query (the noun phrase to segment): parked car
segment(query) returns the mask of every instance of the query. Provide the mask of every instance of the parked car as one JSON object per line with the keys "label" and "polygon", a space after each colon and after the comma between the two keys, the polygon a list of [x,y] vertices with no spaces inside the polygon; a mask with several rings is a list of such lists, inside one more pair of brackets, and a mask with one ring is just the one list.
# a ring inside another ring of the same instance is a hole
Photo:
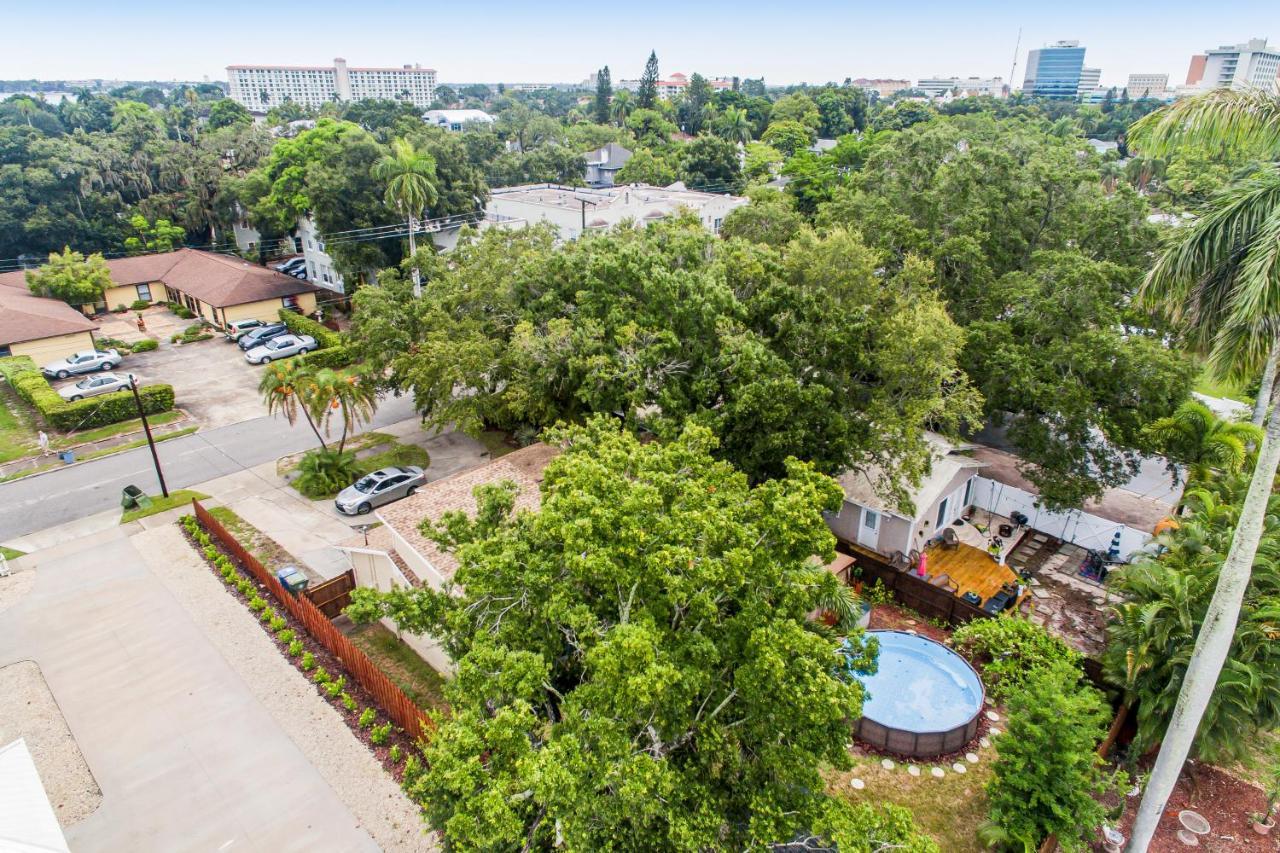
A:
{"label": "parked car", "polygon": [[121,357],[117,349],[109,349],[105,351],[87,351],[76,353],[60,361],[54,362],[43,367],[42,371],[45,376],[65,379],[72,375],[112,369],[120,363]]}
{"label": "parked car", "polygon": [[317,349],[316,341],[312,336],[280,335],[267,340],[263,345],[251,349],[246,352],[246,360],[253,364],[263,364],[295,355],[303,354]]}
{"label": "parked car", "polygon": [[246,319],[232,322],[228,324],[224,330],[225,339],[229,342],[236,342],[247,333],[252,330],[267,325],[264,321],[256,319]]}
{"label": "parked car", "polygon": [[305,257],[296,257],[274,266],[277,271],[289,273],[300,267],[305,267]]}
{"label": "parked car", "polygon": [[416,466],[390,466],[367,474],[338,494],[335,500],[335,507],[341,513],[348,515],[366,514],[376,507],[411,495],[427,481],[423,469]]}
{"label": "parked car", "polygon": [[134,379],[133,374],[124,374],[105,373],[94,376],[87,377],[76,383],[67,385],[57,389],[57,393],[65,400],[73,402],[89,397],[129,389],[131,383]]}
{"label": "parked car", "polygon": [[271,338],[286,334],[288,330],[284,323],[277,322],[261,326],[250,330],[239,338],[238,343],[241,349],[247,350],[261,345]]}

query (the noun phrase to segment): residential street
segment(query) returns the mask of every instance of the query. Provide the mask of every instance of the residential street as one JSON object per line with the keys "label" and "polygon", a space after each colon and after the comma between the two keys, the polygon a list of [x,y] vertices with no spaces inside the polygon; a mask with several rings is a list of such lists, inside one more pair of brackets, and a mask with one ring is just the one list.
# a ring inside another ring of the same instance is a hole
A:
{"label": "residential street", "polygon": [[[0,484],[0,542],[117,507],[123,487],[134,483],[150,494],[160,493],[148,448],[144,447],[45,474]],[[262,417],[159,443],[157,447],[169,490],[184,488],[224,476],[315,445],[315,437],[303,421],[291,428],[282,418]],[[415,417],[411,396],[384,398],[368,430],[377,428]]]}

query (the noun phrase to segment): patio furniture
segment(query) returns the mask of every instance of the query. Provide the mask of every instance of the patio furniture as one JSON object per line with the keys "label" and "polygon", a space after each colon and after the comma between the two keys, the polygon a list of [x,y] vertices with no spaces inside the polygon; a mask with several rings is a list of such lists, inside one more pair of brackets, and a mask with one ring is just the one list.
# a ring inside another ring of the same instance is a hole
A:
{"label": "patio furniture", "polygon": [[980,596],[974,592],[969,591],[960,596],[963,601],[974,606],[981,606],[982,600]]}
{"label": "patio furniture", "polygon": [[1016,598],[1016,590],[1013,594],[1007,590],[1001,590],[986,601],[982,608],[986,612],[993,615],[996,615],[1012,606]]}
{"label": "patio furniture", "polygon": [[952,527],[946,527],[942,533],[942,548],[952,550],[958,548],[960,541],[958,535]]}

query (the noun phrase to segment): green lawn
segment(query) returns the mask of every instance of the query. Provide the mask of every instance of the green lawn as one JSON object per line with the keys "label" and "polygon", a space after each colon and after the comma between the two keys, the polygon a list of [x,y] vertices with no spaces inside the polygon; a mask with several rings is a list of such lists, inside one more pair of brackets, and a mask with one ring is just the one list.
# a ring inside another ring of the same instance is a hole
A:
{"label": "green lawn", "polygon": [[[141,420],[136,418],[130,420],[80,432],[70,433],[60,437],[52,443],[53,448],[61,448],[96,441],[136,430],[142,430]],[[154,415],[148,417],[149,424],[153,428],[172,422],[182,417],[183,413],[175,410]]]}
{"label": "green lawn", "polygon": [[508,443],[508,434],[499,430],[485,430],[479,434],[478,439],[488,452],[491,459],[495,459],[514,451],[515,447]]}
{"label": "green lawn", "polygon": [[300,565],[299,561],[272,539],[243,519],[230,509],[225,507],[213,507],[208,512],[225,527],[227,531],[271,572],[285,565]]}
{"label": "green lawn", "polygon": [[37,450],[36,432],[24,407],[6,384],[0,392],[0,463],[23,457]]}
{"label": "green lawn", "polygon": [[6,559],[15,559],[25,555],[25,552],[20,551],[10,548],[4,546],[0,546],[0,556],[2,556]]}
{"label": "green lawn", "polygon": [[444,678],[380,622],[355,626],[348,634],[348,638],[366,654],[376,666],[404,691],[405,695],[423,709],[442,708],[446,706],[442,695]]}
{"label": "green lawn", "polygon": [[179,507],[188,506],[192,500],[199,500],[208,499],[208,495],[193,490],[177,490],[171,492],[168,498],[157,496],[151,496],[152,502],[151,507],[136,509],[123,513],[120,523],[127,523],[145,517],[157,514]]}
{"label": "green lawn", "polygon": [[[147,441],[145,437],[113,446],[90,451],[82,455],[77,455],[77,460],[82,461],[94,459],[147,445]],[[161,435],[153,436],[154,441],[158,443],[194,433],[200,428],[192,426]]]}
{"label": "green lawn", "polygon": [[1227,380],[1219,381],[1210,376],[1207,368],[1203,368],[1193,384],[1193,390],[1197,392],[1211,397],[1232,399],[1252,405],[1254,399],[1248,388],[1247,383]]}

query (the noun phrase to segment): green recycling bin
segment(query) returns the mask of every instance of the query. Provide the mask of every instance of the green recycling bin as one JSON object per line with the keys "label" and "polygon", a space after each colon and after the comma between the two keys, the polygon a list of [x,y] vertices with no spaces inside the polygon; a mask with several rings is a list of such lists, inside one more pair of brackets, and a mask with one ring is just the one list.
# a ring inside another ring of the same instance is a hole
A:
{"label": "green recycling bin", "polygon": [[150,497],[145,494],[140,488],[134,485],[127,485],[122,491],[121,505],[125,510],[149,508],[152,504]]}

